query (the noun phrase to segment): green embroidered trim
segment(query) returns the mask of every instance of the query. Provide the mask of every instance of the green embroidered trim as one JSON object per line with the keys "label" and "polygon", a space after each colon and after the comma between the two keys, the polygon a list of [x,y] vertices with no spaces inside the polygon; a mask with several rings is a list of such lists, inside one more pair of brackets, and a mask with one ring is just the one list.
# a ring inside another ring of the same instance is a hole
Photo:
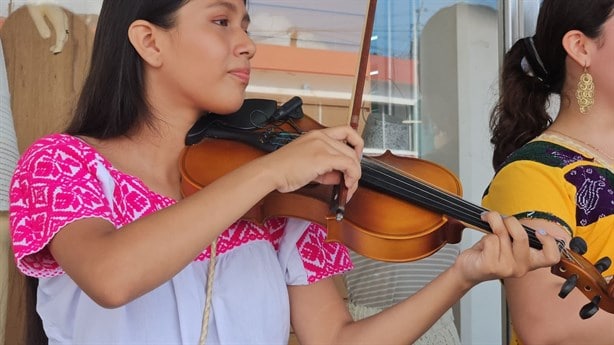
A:
{"label": "green embroidered trim", "polygon": [[[552,167],[562,168],[570,163],[570,158],[575,156],[582,160],[593,161],[592,158],[585,156],[566,147],[554,143],[543,141],[534,141],[528,143],[518,150],[512,153],[505,161],[499,169],[515,161],[526,160],[537,162]],[[560,155],[552,154],[557,151],[562,153]]]}
{"label": "green embroidered trim", "polygon": [[568,232],[570,236],[574,237],[572,229],[564,220],[550,213],[538,211],[530,211],[528,212],[524,212],[514,215],[518,219],[539,219],[549,221],[557,224],[561,226]]}
{"label": "green embroidered trim", "polygon": [[[563,168],[570,164],[570,159],[577,156],[577,160],[583,160],[593,162],[592,158],[581,154],[566,147],[546,141],[536,140],[526,144],[521,148],[510,154],[500,167],[497,168],[495,173],[498,173],[501,169],[515,161],[530,161],[539,163],[550,167]],[[489,192],[490,182],[482,194],[483,199]],[[557,155],[553,153],[560,152],[561,154]]]}

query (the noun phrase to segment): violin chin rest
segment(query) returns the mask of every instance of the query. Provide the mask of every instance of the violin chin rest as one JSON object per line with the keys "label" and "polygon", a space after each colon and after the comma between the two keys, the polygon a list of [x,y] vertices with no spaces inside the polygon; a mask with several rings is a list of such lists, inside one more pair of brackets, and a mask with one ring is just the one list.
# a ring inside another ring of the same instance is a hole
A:
{"label": "violin chin rest", "polygon": [[232,128],[242,130],[253,130],[261,128],[270,122],[277,110],[277,103],[275,100],[254,98],[252,99],[245,99],[243,104],[239,110],[231,114],[223,115],[212,113],[203,114],[187,133],[185,140],[185,145],[192,145],[201,141],[206,135],[207,130],[214,125]]}

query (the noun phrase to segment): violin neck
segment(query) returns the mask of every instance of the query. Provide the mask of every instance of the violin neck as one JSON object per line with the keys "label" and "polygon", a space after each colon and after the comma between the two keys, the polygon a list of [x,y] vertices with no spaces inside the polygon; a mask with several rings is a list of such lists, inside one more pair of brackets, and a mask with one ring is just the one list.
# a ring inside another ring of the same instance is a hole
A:
{"label": "violin neck", "polygon": [[[471,228],[485,232],[492,233],[490,225],[481,219],[481,215],[486,209],[463,199],[404,172],[370,157],[363,157],[361,164],[362,172],[360,184],[366,187],[398,198],[452,218]],[[533,248],[542,250],[542,244],[537,238],[533,229],[524,226],[529,238],[529,244]]]}

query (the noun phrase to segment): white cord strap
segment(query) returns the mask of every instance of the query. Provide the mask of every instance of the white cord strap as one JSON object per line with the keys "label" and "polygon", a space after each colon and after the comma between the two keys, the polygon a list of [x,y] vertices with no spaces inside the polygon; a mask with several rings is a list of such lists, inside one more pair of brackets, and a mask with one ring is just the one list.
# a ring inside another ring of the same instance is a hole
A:
{"label": "white cord strap", "polygon": [[212,243],[210,247],[210,257],[206,289],[206,296],[205,307],[203,313],[203,317],[201,329],[201,333],[199,341],[199,345],[204,345],[207,337],[209,320],[211,305],[211,300],[213,284],[215,267],[216,256],[217,238]]}

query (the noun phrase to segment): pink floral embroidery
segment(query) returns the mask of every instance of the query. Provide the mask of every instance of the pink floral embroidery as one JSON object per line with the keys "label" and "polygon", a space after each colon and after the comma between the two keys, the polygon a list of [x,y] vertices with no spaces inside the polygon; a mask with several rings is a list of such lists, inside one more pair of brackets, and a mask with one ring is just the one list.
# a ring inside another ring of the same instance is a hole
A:
{"label": "pink floral embroidery", "polygon": [[[239,221],[235,223],[228,229],[218,237],[218,241],[216,251],[218,254],[226,252],[251,241],[260,240],[269,240],[277,251],[279,248],[279,244],[287,222],[285,218],[271,218],[264,223],[264,227],[261,227],[256,224],[246,221]],[[205,251],[198,256],[197,260],[202,261],[210,258],[211,254],[210,247],[207,247]]]}
{"label": "pink floral embroidery", "polygon": [[[56,134],[38,140],[22,157],[13,178],[10,195],[10,219],[13,248],[18,268],[25,274],[37,277],[51,277],[64,273],[50,253],[46,246],[62,227],[78,219],[93,217],[106,219],[119,228],[153,212],[172,205],[175,201],[151,191],[138,179],[117,170],[91,147],[79,139],[68,135]],[[326,230],[316,224],[311,224],[297,243],[297,248],[303,259],[304,266],[308,273],[309,283],[353,268],[347,249],[342,244],[325,242]],[[220,235],[217,244],[217,253],[222,254],[252,241],[269,241],[277,251],[287,223],[285,218],[271,218],[262,226],[243,220],[238,221]],[[100,176],[101,166],[112,182],[110,192]],[[210,258],[210,248],[206,248],[195,260],[202,261]]]}
{"label": "pink floral embroidery", "polygon": [[304,266],[307,271],[308,282],[312,283],[352,269],[353,265],[347,248],[339,243],[326,241],[327,232],[326,229],[315,223],[311,223],[297,243],[297,247],[302,258]]}
{"label": "pink floral embroidery", "polygon": [[[216,254],[222,254],[251,241],[264,240],[269,240],[270,238],[269,233],[262,227],[250,222],[241,220],[236,222],[229,228],[221,234],[218,238],[216,250]],[[211,256],[211,249],[209,245],[195,260],[203,261],[209,259]]]}

